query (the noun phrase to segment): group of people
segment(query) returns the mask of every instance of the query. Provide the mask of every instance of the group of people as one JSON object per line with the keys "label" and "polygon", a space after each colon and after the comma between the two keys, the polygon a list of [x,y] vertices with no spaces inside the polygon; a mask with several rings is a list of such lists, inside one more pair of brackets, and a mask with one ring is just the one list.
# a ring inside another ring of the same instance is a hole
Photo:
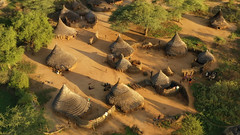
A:
{"label": "group of people", "polygon": [[205,78],[206,76],[210,81],[215,79],[217,75],[217,72],[212,71],[212,72],[207,71],[205,74]]}
{"label": "group of people", "polygon": [[184,76],[180,81],[180,83],[185,82],[186,79],[190,85],[191,84],[193,79],[192,80],[192,75],[186,75],[188,74],[184,75]]}

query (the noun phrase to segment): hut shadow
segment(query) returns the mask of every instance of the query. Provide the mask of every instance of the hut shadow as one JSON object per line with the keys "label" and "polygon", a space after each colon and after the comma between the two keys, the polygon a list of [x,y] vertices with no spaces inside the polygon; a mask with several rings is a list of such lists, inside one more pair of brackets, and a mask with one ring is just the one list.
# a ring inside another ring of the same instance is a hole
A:
{"label": "hut shadow", "polygon": [[[111,43],[102,39],[100,36],[93,45],[90,45],[101,51],[108,54],[109,52],[110,54],[110,50],[109,47]],[[84,42],[88,44],[89,44],[89,39],[96,34],[87,30],[80,30],[82,31],[78,32],[78,34],[76,38],[76,39]]]}
{"label": "hut shadow", "polygon": [[[70,47],[73,49],[88,57],[97,63],[99,63],[99,64],[104,66],[108,66],[106,62],[105,64],[104,62],[106,59],[106,57],[104,57],[98,54],[98,52],[93,52],[91,53],[87,52],[74,48]],[[100,68],[94,67],[98,69]]]}
{"label": "hut shadow", "polygon": [[207,19],[192,15],[186,14],[184,14],[183,17],[184,18],[189,20],[197,24],[204,26],[209,27],[209,20]]}
{"label": "hut shadow", "polygon": [[42,48],[36,53],[34,53],[34,54],[28,51],[25,51],[25,55],[31,59],[43,65],[46,65],[46,60],[47,56],[51,53],[52,50],[46,48]]}

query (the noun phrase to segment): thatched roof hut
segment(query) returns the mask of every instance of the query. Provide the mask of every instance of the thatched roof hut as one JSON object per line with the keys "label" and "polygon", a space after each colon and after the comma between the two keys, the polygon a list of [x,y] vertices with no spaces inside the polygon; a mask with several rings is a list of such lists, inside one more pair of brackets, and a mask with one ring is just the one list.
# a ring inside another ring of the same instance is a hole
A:
{"label": "thatched roof hut", "polygon": [[83,5],[81,1],[77,1],[75,0],[72,2],[72,6],[73,10],[74,11],[80,15],[84,15],[88,13],[90,10],[84,5]]}
{"label": "thatched roof hut", "polygon": [[125,55],[123,56],[126,57],[127,57],[131,55],[134,51],[134,49],[126,42],[121,38],[120,33],[118,37],[109,47],[110,47],[110,51],[114,54],[118,56],[121,54]]}
{"label": "thatched roof hut", "polygon": [[89,11],[85,16],[86,19],[88,23],[92,24],[96,24],[97,20],[97,16],[91,11]]}
{"label": "thatched roof hut", "polygon": [[224,18],[223,15],[222,11],[220,10],[216,15],[211,18],[210,19],[210,25],[214,28],[219,29],[223,29],[228,27],[228,24]]}
{"label": "thatched roof hut", "polygon": [[73,28],[67,26],[63,23],[61,18],[59,18],[59,21],[56,28],[54,32],[56,36],[56,37],[63,36],[73,36],[74,37],[77,33],[77,31]]}
{"label": "thatched roof hut", "polygon": [[188,49],[187,50],[187,45],[183,42],[178,33],[176,33],[172,39],[166,44],[166,51],[167,55],[174,56],[178,56],[185,55],[187,53]]}
{"label": "thatched roof hut", "polygon": [[88,110],[90,106],[90,102],[89,102],[84,98],[77,94],[73,92],[64,84],[56,96],[52,104],[52,107],[54,111],[72,120],[76,120],[77,121],[82,114],[88,111]]}
{"label": "thatched roof hut", "polygon": [[159,89],[163,89],[169,87],[171,83],[168,76],[165,75],[162,71],[161,69],[159,72],[154,75],[150,78],[153,86]]}
{"label": "thatched roof hut", "polygon": [[213,54],[211,54],[208,50],[204,52],[203,52],[198,55],[197,62],[201,64],[204,64],[208,62],[215,61],[215,56],[214,58]]}
{"label": "thatched roof hut", "polygon": [[128,60],[124,58],[123,54],[121,54],[121,56],[117,63],[116,64],[116,69],[123,72],[124,70],[125,72],[128,68],[132,66],[132,65]]}
{"label": "thatched roof hut", "polygon": [[116,105],[116,107],[120,108],[123,112],[127,112],[135,110],[141,107],[143,107],[144,103],[144,98],[137,92],[132,89],[126,85],[121,83],[120,84],[118,79],[118,82],[112,87],[110,92],[106,97],[107,102],[110,104]]}
{"label": "thatched roof hut", "polygon": [[68,23],[74,23],[79,22],[80,18],[80,16],[76,13],[66,8],[64,4],[63,7],[62,11],[61,9],[60,17],[63,18],[61,19],[66,18],[66,20],[71,21]]}
{"label": "thatched roof hut", "polygon": [[65,71],[65,70],[69,70],[76,64],[77,60],[76,58],[67,52],[66,52],[63,50],[57,45],[56,44],[54,48],[51,52],[47,57],[46,60],[47,65],[54,68],[55,69]]}
{"label": "thatched roof hut", "polygon": [[236,125],[238,126],[231,126],[225,129],[224,131],[224,135],[240,135],[240,125]]}

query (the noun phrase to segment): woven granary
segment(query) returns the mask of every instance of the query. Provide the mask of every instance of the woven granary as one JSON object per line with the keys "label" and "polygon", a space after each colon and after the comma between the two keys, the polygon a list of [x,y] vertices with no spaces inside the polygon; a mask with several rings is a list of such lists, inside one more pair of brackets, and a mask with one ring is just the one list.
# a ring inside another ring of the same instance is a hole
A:
{"label": "woven granary", "polygon": [[88,23],[92,24],[96,24],[97,20],[97,16],[91,11],[89,11],[85,16],[86,19]]}
{"label": "woven granary", "polygon": [[197,62],[201,64],[204,64],[208,62],[215,61],[215,56],[214,58],[213,54],[211,54],[208,50],[204,52],[203,52],[198,55]]}
{"label": "woven granary", "polygon": [[122,54],[121,54],[120,58],[116,64],[116,69],[123,72],[124,70],[125,72],[128,68],[132,66],[132,65],[127,59],[126,60]]}
{"label": "woven granary", "polygon": [[152,84],[155,88],[162,89],[169,87],[171,83],[168,77],[168,76],[165,75],[162,71],[161,69],[159,72],[154,75],[150,78],[152,83]]}
{"label": "woven granary", "polygon": [[214,28],[219,29],[223,29],[228,27],[228,24],[224,18],[223,15],[222,11],[220,10],[216,15],[211,18],[210,19],[210,25]]}
{"label": "woven granary", "polygon": [[119,35],[117,39],[108,47],[110,47],[110,51],[114,54],[118,56],[120,56],[120,54],[123,54],[125,58],[126,57],[127,57],[131,55],[134,51],[134,49],[126,42],[122,39],[120,35]]}
{"label": "woven granary", "polygon": [[64,70],[69,70],[76,64],[77,60],[76,58],[67,52],[63,50],[57,45],[56,44],[54,48],[51,52],[47,57],[46,60],[47,65],[57,70],[66,71]]}
{"label": "woven granary", "polygon": [[144,103],[144,98],[137,92],[132,89],[126,85],[118,82],[111,88],[111,89],[110,93],[107,95],[106,99],[109,104],[117,105],[115,106],[121,109],[120,110],[124,111],[122,112],[129,112],[137,109],[141,107],[143,107]]}
{"label": "woven granary", "polygon": [[174,56],[181,56],[186,54],[188,50],[187,47],[187,45],[183,42],[178,33],[176,33],[174,37],[166,44],[166,51],[167,55]]}
{"label": "woven granary", "polygon": [[87,112],[90,106],[90,102],[89,102],[84,98],[77,94],[73,92],[64,84],[58,93],[53,101],[52,106],[53,110],[58,113],[72,120],[78,121],[80,117],[83,113]]}

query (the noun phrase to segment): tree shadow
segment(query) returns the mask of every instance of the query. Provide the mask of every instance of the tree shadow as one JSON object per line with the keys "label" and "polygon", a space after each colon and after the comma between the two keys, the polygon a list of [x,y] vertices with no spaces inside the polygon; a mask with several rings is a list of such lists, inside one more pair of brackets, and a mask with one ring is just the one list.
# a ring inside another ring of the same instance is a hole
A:
{"label": "tree shadow", "polygon": [[33,54],[31,52],[27,51],[25,51],[25,55],[31,59],[43,65],[46,65],[46,60],[47,56],[51,53],[52,50],[51,50],[47,48],[41,48],[39,51]]}
{"label": "tree shadow", "polygon": [[209,27],[210,25],[209,26],[209,21],[210,20],[206,19],[196,16],[188,14],[184,14],[183,17],[184,18],[189,20],[195,23],[200,25]]}

